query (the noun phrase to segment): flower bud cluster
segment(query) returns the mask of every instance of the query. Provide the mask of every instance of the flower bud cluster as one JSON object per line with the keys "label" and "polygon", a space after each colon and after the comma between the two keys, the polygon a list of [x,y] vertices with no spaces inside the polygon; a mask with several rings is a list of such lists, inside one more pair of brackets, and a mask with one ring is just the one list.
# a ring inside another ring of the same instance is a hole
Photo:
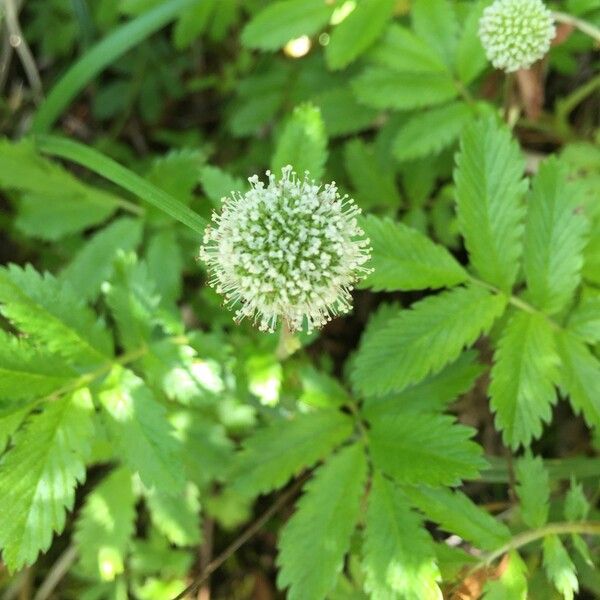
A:
{"label": "flower bud cluster", "polygon": [[199,256],[207,265],[211,274],[209,282],[231,307],[236,309],[235,319],[251,318],[264,331],[274,331],[280,318],[292,332],[301,330],[305,323],[309,332],[322,326],[333,317],[350,309],[352,285],[370,271],[364,266],[370,256],[369,242],[355,219],[361,210],[346,196],[341,198],[334,183],[318,186],[306,176],[301,181],[289,166],[282,169],[282,177],[278,180],[267,170],[268,184],[261,182],[256,175],[250,178],[251,189],[244,194],[232,193],[231,198],[225,198],[221,214],[213,214],[214,226],[207,228]]}

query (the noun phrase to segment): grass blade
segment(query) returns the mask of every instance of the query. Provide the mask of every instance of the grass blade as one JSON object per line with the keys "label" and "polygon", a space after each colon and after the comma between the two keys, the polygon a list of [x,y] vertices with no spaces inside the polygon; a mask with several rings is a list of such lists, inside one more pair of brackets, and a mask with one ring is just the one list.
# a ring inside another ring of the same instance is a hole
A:
{"label": "grass blade", "polygon": [[74,141],[56,136],[41,135],[35,137],[36,146],[42,153],[68,160],[85,167],[133,194],[167,214],[202,235],[207,222],[188,207],[165,192],[110,158],[87,146]]}
{"label": "grass blade", "polygon": [[155,8],[143,14],[118,28],[93,47],[73,65],[53,88],[46,99],[40,106],[33,118],[32,129],[33,133],[45,133],[49,131],[53,124],[63,111],[80,91],[98,74],[117,59],[146,38],[170,22],[184,10],[200,0],[169,0],[160,4]]}

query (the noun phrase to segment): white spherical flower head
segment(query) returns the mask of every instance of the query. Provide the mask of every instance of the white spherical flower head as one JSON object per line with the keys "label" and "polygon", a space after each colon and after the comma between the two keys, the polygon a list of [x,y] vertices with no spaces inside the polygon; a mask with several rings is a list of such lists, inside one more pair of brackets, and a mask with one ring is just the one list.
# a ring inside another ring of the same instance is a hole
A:
{"label": "white spherical flower head", "polygon": [[546,54],[555,35],[555,28],[551,11],[547,8],[541,0],[496,0],[493,4],[485,9],[479,24],[479,36],[488,58],[496,68],[509,72],[527,68]]}
{"label": "white spherical flower head", "polygon": [[214,227],[207,228],[200,251],[200,258],[205,261],[211,274],[210,284],[225,297],[227,304],[236,309],[235,320],[251,317],[261,330],[273,332],[280,318],[291,331],[299,331],[305,322],[309,332],[323,325],[334,316],[348,311],[351,307],[350,292],[354,283],[370,271],[364,266],[370,257],[369,241],[355,219],[361,210],[346,196],[341,198],[334,182],[320,187],[306,177],[302,180],[297,178],[291,167],[283,167],[280,181],[267,170],[268,186],[264,185],[256,175],[250,178],[251,190],[244,194],[232,193],[231,198],[226,198],[220,215],[213,214]]}

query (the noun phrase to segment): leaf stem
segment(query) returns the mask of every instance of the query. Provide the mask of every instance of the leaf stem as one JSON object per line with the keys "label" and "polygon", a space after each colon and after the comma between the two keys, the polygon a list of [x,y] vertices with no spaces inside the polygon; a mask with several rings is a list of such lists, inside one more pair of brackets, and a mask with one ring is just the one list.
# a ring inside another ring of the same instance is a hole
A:
{"label": "leaf stem", "polygon": [[575,28],[586,34],[596,41],[597,44],[600,44],[600,29],[589,22],[578,18],[566,13],[560,12],[553,12],[552,15],[555,21],[573,26]]}

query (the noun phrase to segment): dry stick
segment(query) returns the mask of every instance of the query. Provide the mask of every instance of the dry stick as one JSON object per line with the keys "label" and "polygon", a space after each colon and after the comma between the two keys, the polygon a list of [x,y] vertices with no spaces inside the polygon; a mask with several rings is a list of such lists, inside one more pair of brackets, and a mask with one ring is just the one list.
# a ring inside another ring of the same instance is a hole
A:
{"label": "dry stick", "polygon": [[47,600],[51,595],[55,588],[66,574],[74,562],[77,556],[77,549],[73,546],[69,546],[60,556],[51,568],[48,574],[32,600]]}
{"label": "dry stick", "polygon": [[5,10],[6,26],[9,37],[9,44],[14,47],[21,61],[34,96],[36,103],[40,103],[43,97],[42,82],[32,53],[23,35],[18,19],[17,7],[14,0],[3,0]]}
{"label": "dry stick", "polygon": [[565,24],[570,25],[591,37],[596,41],[596,44],[600,44],[600,29],[589,22],[575,17],[569,14],[560,12],[553,12],[552,15],[555,21]]}
{"label": "dry stick", "polygon": [[193,580],[191,584],[172,600],[182,600],[188,596],[194,594],[210,575],[215,571],[232,555],[243,545],[257,533],[291,498],[295,496],[304,483],[308,476],[307,475],[297,480],[287,491],[280,496],[272,506],[247,529],[215,559]]}

